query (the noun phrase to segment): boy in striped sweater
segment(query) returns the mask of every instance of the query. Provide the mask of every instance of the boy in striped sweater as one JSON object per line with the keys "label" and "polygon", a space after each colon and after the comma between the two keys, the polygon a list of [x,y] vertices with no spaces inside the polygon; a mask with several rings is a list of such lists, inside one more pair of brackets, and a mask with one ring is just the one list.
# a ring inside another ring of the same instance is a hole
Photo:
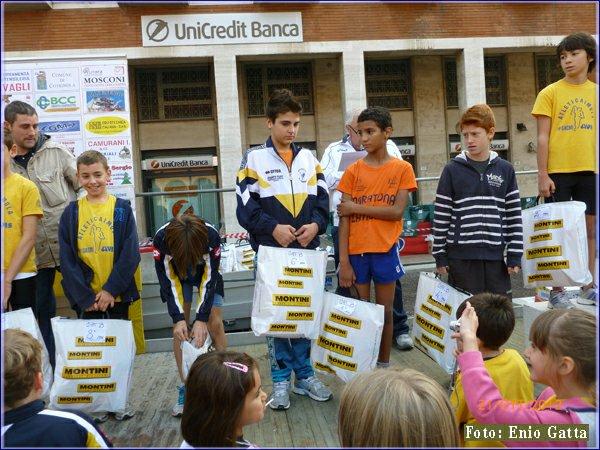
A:
{"label": "boy in striped sweater", "polygon": [[463,145],[467,147],[445,166],[437,187],[433,230],[434,238],[432,255],[436,258],[437,273],[448,274],[448,283],[474,295],[485,291],[512,297],[510,274],[519,272],[523,250],[521,209],[519,192],[513,166],[489,149],[495,130],[495,119],[491,108],[483,103],[471,107],[463,114],[458,125],[461,130]]}

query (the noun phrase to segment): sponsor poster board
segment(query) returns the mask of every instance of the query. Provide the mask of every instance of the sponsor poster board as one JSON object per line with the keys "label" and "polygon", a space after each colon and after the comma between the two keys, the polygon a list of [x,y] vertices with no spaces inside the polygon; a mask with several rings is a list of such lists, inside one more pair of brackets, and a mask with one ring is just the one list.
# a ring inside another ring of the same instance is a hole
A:
{"label": "sponsor poster board", "polygon": [[86,150],[97,150],[105,155],[112,173],[112,179],[108,189],[111,194],[129,199],[135,211],[134,172],[127,63],[125,58],[99,58],[95,59],[5,60],[2,77],[2,112],[8,103],[18,100],[31,104],[39,114],[39,131],[51,136],[53,140],[66,146],[76,157]]}

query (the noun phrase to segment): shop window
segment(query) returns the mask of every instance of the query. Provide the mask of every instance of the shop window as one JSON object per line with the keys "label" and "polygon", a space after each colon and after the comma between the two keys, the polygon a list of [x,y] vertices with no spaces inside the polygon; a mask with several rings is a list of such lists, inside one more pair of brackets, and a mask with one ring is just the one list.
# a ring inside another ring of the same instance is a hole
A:
{"label": "shop window", "polygon": [[563,78],[563,73],[555,55],[536,55],[535,59],[536,67],[536,87],[538,92],[550,84],[555,82]]}
{"label": "shop window", "polygon": [[365,61],[365,73],[367,100],[368,106],[380,106],[391,110],[406,109],[412,109],[412,97],[410,63],[409,59],[387,61],[377,60]]}
{"label": "shop window", "polygon": [[136,71],[136,86],[139,122],[191,119],[213,119],[213,103],[211,85],[211,71],[209,65],[190,68],[156,69],[140,69]]}
{"label": "shop window", "polygon": [[245,67],[246,88],[248,107],[248,117],[264,117],[266,104],[270,96],[274,90],[284,88],[290,90],[303,107],[302,114],[313,114],[314,110],[313,103],[312,70],[311,63],[300,63],[286,64],[276,63],[278,64],[258,65],[250,65]]}
{"label": "shop window", "polygon": [[[486,101],[489,106],[506,106],[506,100],[507,96],[506,89],[506,74],[504,56],[495,56],[493,57],[484,57],[485,84],[486,88]],[[446,106],[450,108],[458,106],[457,66],[455,58],[444,58],[444,76],[445,86]]]}

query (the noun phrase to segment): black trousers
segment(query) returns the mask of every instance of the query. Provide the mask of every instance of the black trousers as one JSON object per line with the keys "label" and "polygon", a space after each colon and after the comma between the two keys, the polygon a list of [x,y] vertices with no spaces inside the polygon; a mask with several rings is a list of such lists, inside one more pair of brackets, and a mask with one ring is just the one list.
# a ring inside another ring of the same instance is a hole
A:
{"label": "black trousers", "polygon": [[483,292],[488,292],[507,296],[512,299],[512,292],[511,283],[506,264],[503,260],[497,260],[493,261],[487,260],[449,259],[449,267],[448,284],[454,287],[474,295]]}

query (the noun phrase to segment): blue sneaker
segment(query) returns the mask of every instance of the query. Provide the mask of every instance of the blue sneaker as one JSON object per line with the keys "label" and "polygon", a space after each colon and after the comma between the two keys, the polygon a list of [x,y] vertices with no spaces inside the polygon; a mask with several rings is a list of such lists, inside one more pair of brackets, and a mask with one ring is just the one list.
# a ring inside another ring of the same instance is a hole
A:
{"label": "blue sneaker", "polygon": [[186,386],[182,385],[177,387],[178,391],[178,399],[177,403],[173,406],[172,411],[171,413],[173,417],[178,417],[182,416],[185,400],[185,387]]}
{"label": "blue sneaker", "polygon": [[575,305],[571,302],[569,293],[565,290],[559,291],[555,291],[551,291],[548,306],[549,309],[569,309],[574,308]]}
{"label": "blue sneaker", "polygon": [[581,288],[577,299],[577,304],[593,306],[597,304],[598,294],[598,289],[595,285],[591,287],[586,289]]}

